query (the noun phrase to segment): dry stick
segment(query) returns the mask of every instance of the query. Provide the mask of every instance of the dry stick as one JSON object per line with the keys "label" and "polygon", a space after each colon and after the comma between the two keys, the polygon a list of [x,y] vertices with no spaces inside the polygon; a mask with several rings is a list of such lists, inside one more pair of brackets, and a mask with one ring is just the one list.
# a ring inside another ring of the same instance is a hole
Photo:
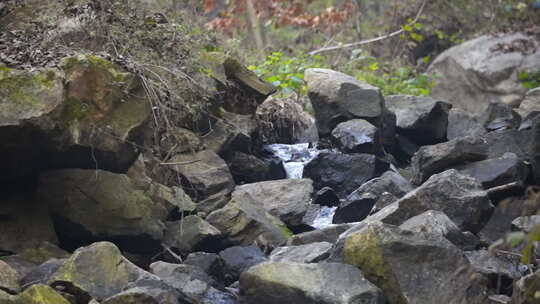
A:
{"label": "dry stick", "polygon": [[161,165],[185,165],[195,163],[200,161],[202,160],[198,159],[196,160],[181,162],[163,162],[159,164]]}
{"label": "dry stick", "polygon": [[[356,46],[363,45],[379,41],[396,36],[404,32],[402,27],[401,29],[386,35],[361,41],[336,46],[320,48],[320,49],[309,52],[309,55],[313,56],[319,53],[324,52],[336,50],[340,49],[353,47]],[[414,20],[408,24],[409,26],[415,24],[421,16],[427,1],[428,0],[424,0]]]}

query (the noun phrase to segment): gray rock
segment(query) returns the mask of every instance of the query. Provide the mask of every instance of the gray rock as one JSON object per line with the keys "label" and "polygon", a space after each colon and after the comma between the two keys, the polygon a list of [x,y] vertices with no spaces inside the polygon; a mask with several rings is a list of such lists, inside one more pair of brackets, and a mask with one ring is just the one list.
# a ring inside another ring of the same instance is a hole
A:
{"label": "gray rock", "polygon": [[540,290],[540,269],[534,273],[526,276],[520,279],[514,284],[514,288],[512,294],[512,303],[519,304],[536,304],[540,303],[538,296],[538,290]]}
{"label": "gray rock", "polygon": [[288,239],[287,244],[289,246],[295,246],[313,243],[320,242],[327,242],[332,243],[336,242],[340,235],[341,234],[356,224],[354,223],[347,223],[343,224],[335,224],[327,226],[321,229],[300,233],[292,236]]}
{"label": "gray rock", "polygon": [[316,189],[320,189],[327,186],[333,188],[340,197],[345,197],[353,191],[369,180],[380,175],[389,168],[389,164],[380,160],[373,155],[365,154],[346,154],[331,152],[321,152],[317,157],[307,164],[304,170],[304,177],[311,178]]}
{"label": "gray rock", "polygon": [[33,268],[23,277],[20,280],[20,284],[25,288],[35,284],[46,284],[53,276],[64,263],[67,259],[54,259],[54,258],[45,262],[40,265]]}
{"label": "gray rock", "polygon": [[447,140],[452,140],[457,138],[470,136],[472,137],[476,137],[483,134],[487,132],[481,123],[478,116],[466,111],[459,108],[452,108],[449,113],[448,119],[447,136]]}
{"label": "gray rock", "polygon": [[527,90],[518,79],[519,73],[523,70],[532,70],[540,68],[540,50],[531,53],[515,52],[506,52],[499,46],[510,43],[519,43],[524,41],[535,44],[531,37],[521,33],[511,33],[500,36],[485,35],[448,49],[435,59],[428,69],[428,73],[436,75],[445,81],[438,81],[431,94],[435,98],[449,101],[455,106],[472,113],[482,113],[487,109],[490,99],[513,106],[518,106]]}
{"label": "gray rock", "polygon": [[314,204],[328,206],[332,207],[333,206],[337,206],[339,203],[339,198],[333,189],[329,187],[323,187],[323,188],[316,192],[314,196],[312,204]]}
{"label": "gray rock", "polygon": [[526,233],[529,233],[535,226],[540,225],[540,215],[533,215],[529,216],[523,216],[519,217],[512,221],[512,230],[517,231],[522,231]]}
{"label": "gray rock", "polygon": [[536,88],[528,91],[523,100],[519,106],[516,110],[521,116],[523,118],[527,117],[530,114],[535,111],[540,111],[540,88]]}
{"label": "gray rock", "polygon": [[329,257],[332,244],[327,242],[317,242],[303,245],[295,246],[278,247],[272,251],[269,257],[271,261],[282,262],[314,263],[319,262]]}
{"label": "gray rock", "polygon": [[382,149],[379,130],[373,125],[367,121],[362,119],[353,119],[339,124],[331,131],[331,138],[340,150],[346,153],[357,153],[380,154],[382,153]]}
{"label": "gray rock", "polygon": [[[125,175],[97,170],[65,169],[66,170],[50,171],[41,175],[38,187],[38,195],[41,202],[49,206],[58,226],[57,231],[61,233],[64,239],[79,244],[96,239],[115,239],[121,247],[128,248],[133,252],[151,252],[159,248],[165,228],[164,221],[168,214],[168,210],[163,206],[152,201],[142,190],[138,190],[132,180]],[[147,242],[145,246],[135,245],[134,240]]]}
{"label": "gray rock", "polygon": [[268,179],[270,172],[269,164],[253,155],[235,151],[230,153],[225,156],[225,160],[229,167],[231,173],[234,179],[236,184],[252,183],[259,182],[263,181]]}
{"label": "gray rock", "polygon": [[341,304],[364,303],[383,304],[385,300],[380,290],[364,278],[361,271],[354,267],[349,265],[333,263],[307,264],[288,262],[267,262],[254,267],[242,275],[240,279],[241,303],[258,303],[262,304],[291,303],[306,304],[310,303],[329,304]]}
{"label": "gray rock", "polygon": [[223,274],[223,269],[224,267],[223,262],[218,254],[213,253],[201,252],[193,252],[188,255],[184,261],[184,264],[189,265],[196,266],[215,278],[221,278]]}
{"label": "gray rock", "polygon": [[430,97],[425,97],[401,95],[394,95],[385,97],[387,107],[396,114],[397,120],[397,132],[411,139],[416,143],[420,145],[433,144],[442,142],[446,140],[449,112],[453,105],[446,102],[434,99]]}
{"label": "gray rock", "polygon": [[512,221],[524,214],[528,214],[528,205],[523,197],[510,197],[501,201],[497,204],[493,213],[490,219],[484,227],[478,234],[479,237],[489,243],[493,243],[500,239],[505,237],[505,235],[511,231]]}
{"label": "gray rock", "polygon": [[421,147],[415,154],[412,159],[413,177],[412,183],[418,186],[434,174],[439,173],[451,168],[471,162],[483,160],[487,158],[488,154],[486,143],[481,139],[469,137],[459,138],[447,142],[434,145]]}
{"label": "gray rock", "polygon": [[246,192],[242,194],[236,194],[234,198],[224,207],[214,211],[207,216],[206,220],[213,226],[220,230],[225,238],[233,244],[247,246],[252,244],[256,241],[265,246],[275,247],[282,245],[292,233],[282,221],[265,211],[255,199]]}
{"label": "gray rock", "polygon": [[236,303],[233,295],[217,289],[216,282],[202,270],[190,265],[173,264],[162,262],[156,262],[150,265],[151,272],[160,278],[166,283],[173,287],[193,303],[210,304],[218,303],[221,304]]}
{"label": "gray rock", "polygon": [[12,294],[18,293],[20,290],[19,279],[19,275],[15,269],[14,269],[8,264],[0,260],[0,290],[2,290]]}
{"label": "gray rock", "polygon": [[358,267],[363,270],[366,277],[380,287],[391,303],[403,304],[401,303],[430,304],[435,299],[449,303],[479,303],[487,297],[486,293],[485,282],[478,282],[471,277],[470,265],[459,249],[437,233],[416,233],[378,222],[364,224],[358,231],[348,235],[345,241],[344,248],[345,262]]}
{"label": "gray rock", "polygon": [[529,167],[513,153],[505,153],[502,157],[475,162],[462,166],[457,168],[461,173],[476,178],[482,185],[486,189],[503,185],[510,183],[517,182],[524,183],[529,174]]}
{"label": "gray rock", "polygon": [[518,129],[521,124],[521,118],[519,114],[509,105],[500,103],[490,103],[488,107],[484,113],[480,116],[480,120],[483,124],[484,127],[488,132],[497,130],[512,129]]}
{"label": "gray rock", "polygon": [[267,261],[267,259],[263,252],[256,246],[248,246],[244,247],[237,246],[226,249],[220,252],[220,256],[223,261],[226,274],[226,281],[231,282],[237,281],[242,273],[246,271],[252,267],[263,262]]}
{"label": "gray rock", "polygon": [[230,150],[235,150],[245,152],[249,152],[252,145],[253,138],[256,134],[258,126],[257,127],[257,122],[252,115],[245,115],[237,114],[225,111],[220,111],[221,117],[214,121],[210,121],[209,129],[211,130],[208,134],[201,138],[203,145],[214,152],[220,154]]}
{"label": "gray rock", "polygon": [[167,246],[178,249],[180,252],[185,253],[199,250],[210,247],[210,243],[218,240],[221,235],[220,231],[198,216],[191,215],[186,217],[179,221],[171,222],[167,222],[163,241]]}
{"label": "gray rock", "polygon": [[219,208],[223,206],[226,201],[222,201],[221,205],[215,205],[203,204],[202,201],[216,194],[220,197],[224,197],[230,193],[234,186],[233,178],[225,161],[219,157],[216,153],[210,150],[204,150],[199,152],[190,154],[181,154],[177,155],[170,160],[170,163],[179,163],[182,165],[173,165],[169,166],[171,170],[178,173],[184,180],[188,189],[193,189],[194,193],[189,193],[198,204],[198,208],[202,208],[201,211],[208,212],[215,208]]}
{"label": "gray rock", "polygon": [[[509,258],[505,256],[492,253],[486,250],[480,250],[476,251],[469,251],[465,252],[465,256],[469,261],[475,271],[484,275],[492,282],[492,286],[497,286],[497,281],[503,279],[509,280],[511,282],[516,279],[519,279],[522,275],[519,270],[519,259],[515,258]],[[511,283],[510,286],[505,286],[511,289]]]}
{"label": "gray rock", "polygon": [[370,214],[377,200],[376,196],[368,192],[364,192],[358,195],[358,193],[351,198],[351,195],[339,205],[335,212],[332,222],[334,224],[338,224],[356,222],[362,221],[364,219]]}
{"label": "gray rock", "polygon": [[312,181],[308,179],[283,179],[285,180],[268,181],[237,186],[232,195],[232,199],[242,199],[242,197],[249,197],[254,204],[261,207],[269,213],[279,218],[290,227],[300,226],[302,223],[302,219],[306,212],[311,202],[311,198],[313,190]]}
{"label": "gray rock", "polygon": [[[355,201],[361,198],[363,194],[368,193],[375,197],[375,204],[372,212],[375,212],[383,208],[389,204],[405,195],[407,193],[413,190],[415,188],[401,175],[393,171],[387,171],[379,177],[373,179],[365,183],[349,195],[346,200],[349,201]],[[383,195],[386,193],[391,194],[392,198],[391,200],[388,195]]]}
{"label": "gray rock", "polygon": [[125,287],[141,278],[150,274],[133,264],[121,255],[120,251],[114,244],[107,242],[99,242],[86,247],[82,247],[76,250],[71,257],[64,262],[64,263],[48,282],[52,287],[62,289],[71,294],[77,295],[79,301],[86,303],[92,298],[102,300],[110,297],[122,291]]}
{"label": "gray rock", "polygon": [[384,100],[379,89],[368,84],[359,81],[353,77],[336,71],[325,69],[307,69],[305,72],[305,78],[308,88],[308,94],[314,109],[317,126],[320,134],[326,136],[341,122],[355,118],[359,118],[367,120],[375,126],[380,128],[383,114],[387,111],[384,104]]}
{"label": "gray rock", "polygon": [[389,224],[400,225],[409,219],[426,211],[431,210],[441,211],[447,215],[462,231],[471,231],[473,234],[479,232],[489,220],[494,208],[489,199],[486,192],[482,189],[480,184],[473,178],[461,174],[457,171],[452,169],[442,173],[434,175],[418,188],[407,194],[396,202],[384,208],[372,216]]}
{"label": "gray rock", "polygon": [[425,233],[435,234],[437,233],[443,236],[455,245],[463,250],[475,250],[479,245],[479,239],[471,233],[467,232],[462,232],[452,220],[443,212],[430,210],[411,218],[399,226],[402,229],[420,233],[427,232]]}

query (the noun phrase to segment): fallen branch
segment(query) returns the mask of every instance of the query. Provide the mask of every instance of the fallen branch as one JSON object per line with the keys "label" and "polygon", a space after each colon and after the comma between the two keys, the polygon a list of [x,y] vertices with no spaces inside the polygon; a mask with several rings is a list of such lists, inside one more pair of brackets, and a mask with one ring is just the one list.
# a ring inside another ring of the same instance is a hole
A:
{"label": "fallen branch", "polygon": [[[309,52],[310,57],[311,56],[324,52],[353,47],[367,44],[387,39],[398,35],[404,32],[403,28],[386,35],[373,38],[356,42],[334,46],[329,47],[325,47]],[[426,4],[428,0],[424,0],[414,20],[407,24],[410,26],[416,23],[422,14]]]}
{"label": "fallen branch", "polygon": [[201,161],[200,159],[196,160],[181,162],[163,162],[159,164],[161,165],[185,165],[195,163]]}

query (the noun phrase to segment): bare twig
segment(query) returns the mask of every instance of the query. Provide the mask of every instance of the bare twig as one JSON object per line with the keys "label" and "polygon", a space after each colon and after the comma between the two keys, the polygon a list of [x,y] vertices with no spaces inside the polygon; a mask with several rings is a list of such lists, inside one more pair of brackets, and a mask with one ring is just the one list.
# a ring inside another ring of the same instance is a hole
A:
{"label": "bare twig", "polygon": [[[325,47],[309,52],[311,56],[324,52],[353,47],[367,44],[387,39],[398,35],[404,32],[403,28],[400,29],[386,35],[385,35],[369,39],[351,43],[329,47]],[[413,21],[407,24],[412,25],[416,23],[422,14],[426,4],[428,0],[424,0],[416,16]]]}
{"label": "bare twig", "polygon": [[182,162],[163,162],[159,164],[161,165],[185,165],[195,163],[201,161],[200,159],[196,159],[198,160],[194,160]]}

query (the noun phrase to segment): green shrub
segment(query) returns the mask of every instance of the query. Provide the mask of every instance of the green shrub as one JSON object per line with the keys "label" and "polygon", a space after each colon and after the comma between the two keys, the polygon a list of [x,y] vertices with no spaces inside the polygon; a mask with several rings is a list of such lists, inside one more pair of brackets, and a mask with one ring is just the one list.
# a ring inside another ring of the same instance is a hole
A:
{"label": "green shrub", "polygon": [[519,73],[518,78],[521,82],[524,87],[528,89],[532,89],[535,88],[540,87],[540,69],[539,69],[535,71],[530,71],[524,70]]}

